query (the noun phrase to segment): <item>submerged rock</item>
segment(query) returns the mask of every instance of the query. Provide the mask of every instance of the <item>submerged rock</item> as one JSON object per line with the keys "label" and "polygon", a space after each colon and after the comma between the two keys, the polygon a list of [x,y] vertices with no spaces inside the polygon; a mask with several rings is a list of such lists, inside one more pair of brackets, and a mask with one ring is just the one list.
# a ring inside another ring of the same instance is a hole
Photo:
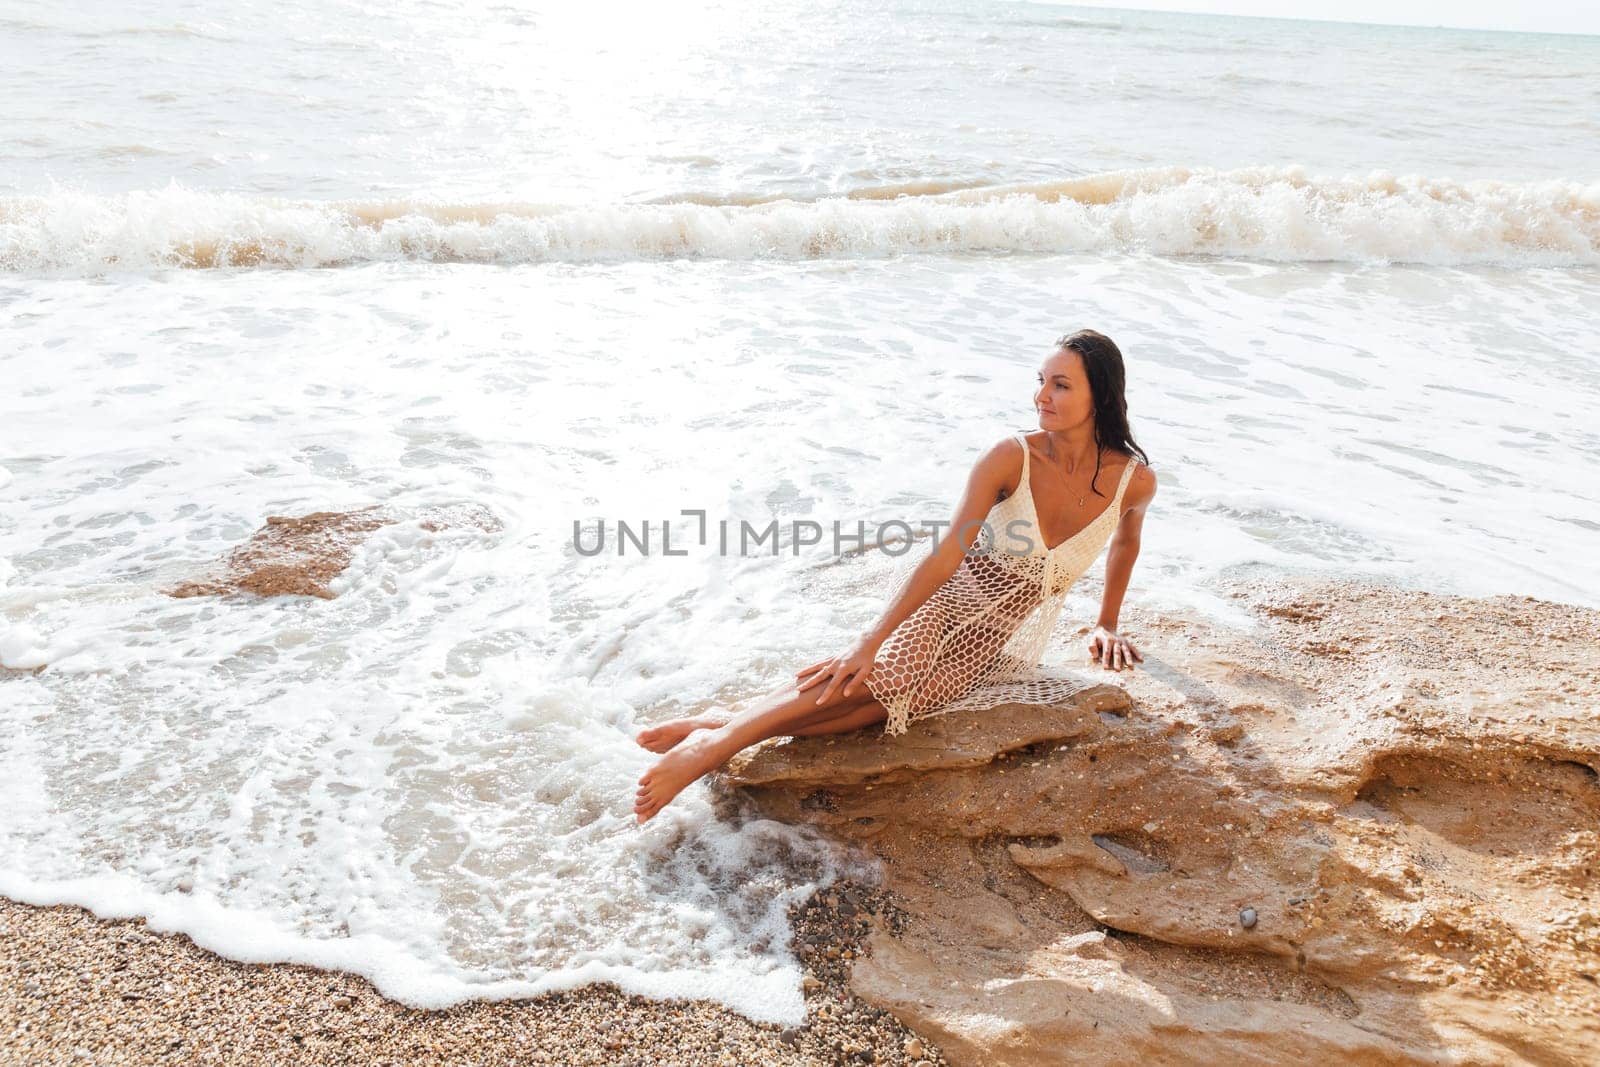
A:
{"label": "submerged rock", "polygon": [[812,824],[859,843],[885,861],[889,891],[908,916],[903,933],[876,928],[850,975],[853,990],[939,1043],[953,1063],[1316,1062],[1583,1062],[1600,1043],[1600,994],[1593,979],[1600,942],[1600,716],[1600,612],[1513,596],[1478,600],[1342,583],[1254,584],[1233,592],[1262,624],[1251,633],[1200,620],[1128,617],[1145,665],[1056,708],[1020,705],[921,721],[896,738],[878,732],[770,742],[735,757],[722,776],[775,818]]}
{"label": "submerged rock", "polygon": [[[327,584],[345,570],[357,548],[373,530],[407,518],[376,504],[348,512],[324,511],[301,516],[269,516],[264,526],[246,543],[231,551],[214,574],[184,582],[165,592],[175,598],[250,592],[259,596],[302,595],[333,599]],[[458,505],[431,509],[417,517],[422,529],[433,532],[467,524],[492,533],[502,528],[500,522],[485,509],[475,505]]]}

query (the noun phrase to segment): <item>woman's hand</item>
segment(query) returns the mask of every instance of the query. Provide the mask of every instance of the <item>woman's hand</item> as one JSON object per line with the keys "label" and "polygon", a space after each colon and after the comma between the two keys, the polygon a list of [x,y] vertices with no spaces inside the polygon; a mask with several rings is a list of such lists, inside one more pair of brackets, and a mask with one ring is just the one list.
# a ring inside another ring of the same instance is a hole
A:
{"label": "woman's hand", "polygon": [[1143,662],[1143,656],[1128,640],[1107,627],[1097,625],[1091,633],[1088,648],[1090,660],[1098,660],[1103,668],[1119,671],[1125,666],[1130,670],[1134,669],[1135,662]]}
{"label": "woman's hand", "polygon": [[842,686],[842,696],[851,696],[858,685],[864,686],[864,682],[872,670],[881,642],[863,637],[841,655],[811,665],[797,672],[798,688],[802,692],[827,680],[827,684],[817,698],[818,705],[824,703],[828,697]]}

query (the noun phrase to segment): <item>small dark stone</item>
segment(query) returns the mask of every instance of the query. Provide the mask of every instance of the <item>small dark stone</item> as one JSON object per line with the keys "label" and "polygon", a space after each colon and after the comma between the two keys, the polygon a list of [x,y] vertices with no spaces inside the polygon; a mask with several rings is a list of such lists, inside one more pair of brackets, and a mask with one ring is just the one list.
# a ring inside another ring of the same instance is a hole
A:
{"label": "small dark stone", "polygon": [[1255,909],[1247,907],[1241,910],[1239,914],[1239,920],[1242,926],[1246,929],[1251,929],[1256,925],[1257,919],[1257,915]]}

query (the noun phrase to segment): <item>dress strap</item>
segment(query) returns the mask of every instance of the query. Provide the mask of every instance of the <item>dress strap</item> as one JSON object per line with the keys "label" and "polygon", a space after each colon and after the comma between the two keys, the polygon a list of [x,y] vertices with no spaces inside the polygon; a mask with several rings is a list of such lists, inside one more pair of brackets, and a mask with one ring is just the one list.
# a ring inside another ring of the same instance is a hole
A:
{"label": "dress strap", "polygon": [[1029,489],[1028,483],[1029,477],[1029,448],[1026,438],[1026,434],[1019,432],[1014,436],[1021,446],[1023,452],[1021,476],[1017,492],[1021,493],[1024,489]]}
{"label": "dress strap", "polygon": [[1115,502],[1118,509],[1118,516],[1120,519],[1120,507],[1123,496],[1138,463],[1134,457],[1129,456],[1117,493]]}

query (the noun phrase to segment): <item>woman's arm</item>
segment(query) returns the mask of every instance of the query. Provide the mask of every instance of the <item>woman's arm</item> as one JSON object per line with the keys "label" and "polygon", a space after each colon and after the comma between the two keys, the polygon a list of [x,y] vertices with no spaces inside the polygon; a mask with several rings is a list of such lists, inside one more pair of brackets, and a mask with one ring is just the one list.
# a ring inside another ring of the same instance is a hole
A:
{"label": "woman's arm", "polygon": [[1156,492],[1156,476],[1147,466],[1140,466],[1132,476],[1123,500],[1123,511],[1109,544],[1102,603],[1098,621],[1090,640],[1090,656],[1099,659],[1103,666],[1118,670],[1143,658],[1134,647],[1116,632],[1121,607],[1141,545],[1142,526],[1146,512]]}
{"label": "woman's arm", "polygon": [[993,445],[974,465],[952,519],[951,536],[941,540],[936,549],[912,571],[877,623],[844,654],[797,672],[804,679],[798,688],[803,691],[829,677],[829,684],[818,697],[819,704],[839,686],[844,686],[844,695],[852,695],[856,683],[870,671],[877,652],[898,625],[913,614],[931,595],[955,573],[966,553],[981,532],[981,524],[1015,474],[1020,472],[1022,460],[1021,444],[1014,438],[1007,438]]}

